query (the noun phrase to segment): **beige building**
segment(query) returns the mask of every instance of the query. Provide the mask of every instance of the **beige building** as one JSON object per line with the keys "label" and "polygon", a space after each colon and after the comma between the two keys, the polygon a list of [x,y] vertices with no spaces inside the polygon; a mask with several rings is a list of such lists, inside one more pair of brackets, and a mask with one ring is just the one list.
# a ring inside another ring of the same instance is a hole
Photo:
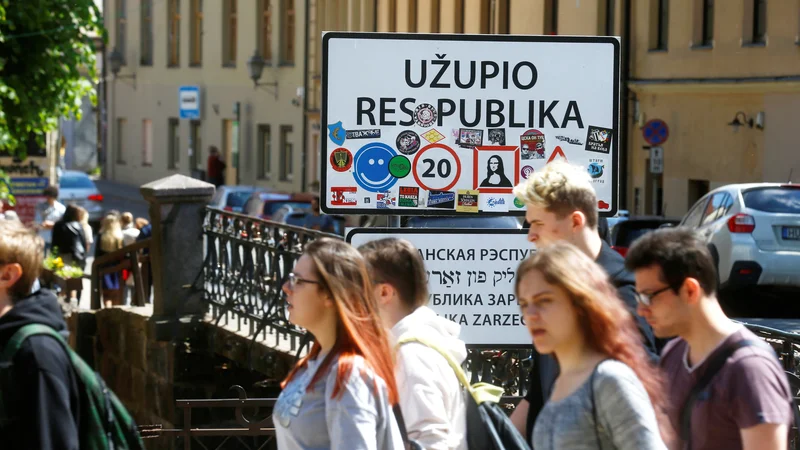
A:
{"label": "beige building", "polygon": [[[210,146],[219,147],[227,164],[226,184],[253,184],[288,191],[301,191],[307,181],[304,177],[304,81],[306,4],[305,0],[108,0],[105,17],[109,36],[109,53],[115,48],[125,61],[115,78],[109,69],[105,177],[130,184],[141,184],[172,174],[203,176]],[[199,86],[199,119],[180,119],[178,90],[181,86]],[[264,60],[263,72],[255,88],[247,63],[255,53]],[[235,110],[239,104],[239,126]],[[239,158],[234,157],[238,143]]]}
{"label": "beige building", "polygon": [[320,123],[322,62],[322,45],[321,41],[322,33],[326,31],[376,31],[376,0],[308,0],[308,19],[307,27],[308,51],[306,63],[307,76],[306,131],[307,157],[304,169],[310,187],[314,188],[320,179],[321,161],[320,153],[322,144],[321,139],[326,138],[327,129]]}
{"label": "beige building", "polygon": [[[668,215],[682,215],[706,190],[730,183],[767,181],[786,182],[791,173],[795,182],[800,181],[800,154],[797,150],[797,131],[793,122],[800,114],[800,62],[798,58],[800,30],[800,3],[796,0],[751,0],[723,2],[695,0],[651,0],[633,2],[632,18],[630,98],[631,102],[629,153],[629,207],[644,213],[658,212],[658,205]],[[645,143],[639,126],[654,118],[665,120],[669,128],[669,139],[663,144],[664,164],[663,175],[649,174],[649,151],[642,150]],[[743,126],[730,126],[736,116]]]}
{"label": "beige building", "polygon": [[[793,119],[800,114],[800,0],[751,0],[716,2],[709,0],[345,0],[309,0],[317,9],[315,26],[323,30],[355,30],[389,32],[491,33],[582,35],[611,35],[623,37],[623,48],[629,48],[621,101],[622,109],[620,133],[621,206],[635,214],[663,213],[670,216],[683,215],[695,200],[710,189],[729,183],[760,181],[787,181],[791,172],[796,183],[800,178],[800,152],[795,150]],[[309,62],[309,155],[319,162],[319,55]],[[651,119],[662,119],[669,128],[669,138],[661,145],[664,157],[663,174],[650,174],[650,152],[641,128]],[[310,32],[309,55],[322,50],[316,33]],[[729,126],[737,114],[741,127]],[[369,20],[373,3],[375,22]]]}

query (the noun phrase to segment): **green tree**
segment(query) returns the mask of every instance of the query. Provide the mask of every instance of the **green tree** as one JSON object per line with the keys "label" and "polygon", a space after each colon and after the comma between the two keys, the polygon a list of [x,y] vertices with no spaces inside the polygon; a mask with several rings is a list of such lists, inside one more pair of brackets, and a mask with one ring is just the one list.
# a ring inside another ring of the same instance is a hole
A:
{"label": "green tree", "polygon": [[11,205],[11,206],[15,205],[15,199],[11,191],[10,184],[10,179],[4,171],[0,170],[0,203],[7,203]]}
{"label": "green tree", "polygon": [[82,98],[87,95],[96,103],[95,84],[97,80],[95,49],[90,34],[94,33],[105,38],[101,13],[93,0],[0,0],[0,149],[24,157],[26,143],[31,134],[42,137],[47,132],[57,129],[59,117],[73,115],[80,120]]}

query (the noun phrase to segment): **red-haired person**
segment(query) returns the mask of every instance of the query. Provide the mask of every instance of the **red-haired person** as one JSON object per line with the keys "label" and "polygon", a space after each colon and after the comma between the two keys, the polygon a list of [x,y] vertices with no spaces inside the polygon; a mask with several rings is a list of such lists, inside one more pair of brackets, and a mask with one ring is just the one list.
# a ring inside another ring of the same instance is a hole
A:
{"label": "red-haired person", "polygon": [[516,292],[521,310],[537,351],[542,354],[553,354],[561,367],[551,394],[535,423],[530,444],[537,450],[575,449],[632,450],[664,449],[672,434],[663,412],[664,400],[662,384],[657,370],[650,362],[633,318],[619,299],[605,272],[585,254],[569,243],[561,242],[549,245],[521,263],[517,273]]}
{"label": "red-haired person", "polygon": [[307,245],[283,289],[287,296],[289,321],[308,330],[316,338],[309,354],[298,362],[281,385],[283,389],[276,403],[273,414],[278,445],[281,450],[329,449],[403,449],[403,440],[393,413],[393,407],[398,402],[392,355],[386,331],[381,323],[366,263],[358,251],[342,241],[322,238]]}

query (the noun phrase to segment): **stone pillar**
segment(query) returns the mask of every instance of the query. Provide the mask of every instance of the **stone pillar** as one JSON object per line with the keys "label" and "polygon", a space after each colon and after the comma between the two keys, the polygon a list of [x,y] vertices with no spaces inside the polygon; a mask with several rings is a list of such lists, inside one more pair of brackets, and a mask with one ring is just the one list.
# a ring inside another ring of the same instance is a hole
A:
{"label": "stone pillar", "polygon": [[148,202],[152,226],[152,240],[150,252],[152,265],[154,294],[153,303],[153,320],[158,321],[167,321],[205,314],[208,309],[204,303],[202,290],[189,289],[185,286],[203,287],[203,232],[204,210],[216,190],[212,184],[182,175],[176,174],[141,186],[140,192]]}

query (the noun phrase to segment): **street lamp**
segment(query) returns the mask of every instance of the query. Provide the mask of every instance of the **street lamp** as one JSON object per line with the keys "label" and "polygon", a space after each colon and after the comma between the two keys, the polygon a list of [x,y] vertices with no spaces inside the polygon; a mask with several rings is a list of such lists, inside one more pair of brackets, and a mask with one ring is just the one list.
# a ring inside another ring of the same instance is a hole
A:
{"label": "street lamp", "polygon": [[264,67],[266,63],[256,49],[253,55],[248,59],[247,66],[250,78],[254,81],[254,88],[265,87],[273,87],[273,90],[276,101],[278,98],[278,81],[270,82],[259,82],[262,75]]}
{"label": "street lamp", "polygon": [[118,50],[115,46],[108,59],[110,65],[110,69],[115,79],[123,79],[128,78],[133,80],[133,86],[136,90],[136,74],[134,73],[127,75],[119,75],[121,68],[124,63],[124,59],[122,54]]}

